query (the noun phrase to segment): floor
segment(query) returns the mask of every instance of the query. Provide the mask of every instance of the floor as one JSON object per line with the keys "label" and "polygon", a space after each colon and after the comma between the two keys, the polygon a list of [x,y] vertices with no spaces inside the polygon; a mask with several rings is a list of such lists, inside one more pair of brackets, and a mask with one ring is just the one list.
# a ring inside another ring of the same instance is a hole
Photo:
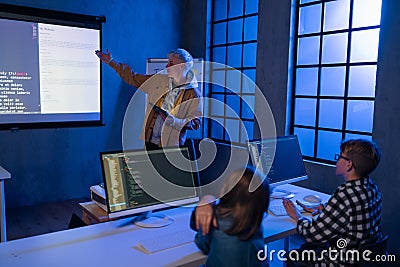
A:
{"label": "floor", "polygon": [[81,218],[82,211],[78,203],[88,201],[90,200],[86,198],[80,198],[78,199],[73,199],[62,202],[50,203],[34,206],[23,207],[6,209],[6,220],[7,240],[13,240],[37,235],[59,231],[67,229],[74,213]]}
{"label": "floor", "polygon": [[[79,203],[89,201],[89,199],[83,198],[78,199],[73,199],[62,202],[50,203],[41,205],[9,209],[6,210],[7,228],[7,239],[8,241],[64,230],[69,228],[73,214],[77,215],[78,219],[81,219],[82,213]],[[272,252],[272,260],[269,261],[270,267],[284,267],[284,262],[278,259],[278,252],[284,250],[284,243],[282,239],[268,244],[264,247],[270,256]],[[297,236],[292,236],[290,239],[290,249],[298,247],[302,240]]]}

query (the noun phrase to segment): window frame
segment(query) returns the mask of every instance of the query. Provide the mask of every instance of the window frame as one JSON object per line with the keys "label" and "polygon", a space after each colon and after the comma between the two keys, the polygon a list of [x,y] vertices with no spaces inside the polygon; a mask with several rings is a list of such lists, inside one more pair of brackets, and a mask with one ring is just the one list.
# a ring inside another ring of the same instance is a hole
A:
{"label": "window frame", "polygon": [[[373,121],[371,122],[372,126],[371,131],[353,130],[347,129],[347,116],[349,101],[373,101],[373,110],[375,113],[375,93],[373,97],[353,96],[349,96],[349,76],[350,68],[356,66],[377,66],[378,59],[375,61],[363,61],[351,62],[351,56],[352,34],[355,32],[374,29],[380,29],[380,24],[371,26],[353,28],[352,24],[354,4],[354,0],[349,0],[350,4],[349,11],[349,22],[347,28],[338,30],[332,30],[324,31],[323,26],[325,15],[325,4],[334,0],[327,0],[313,1],[306,3],[300,4],[301,0],[296,0],[295,13],[293,52],[293,66],[291,76],[292,83],[291,86],[291,94],[289,132],[291,134],[295,134],[295,128],[314,130],[313,150],[313,156],[303,155],[304,159],[316,162],[331,164],[335,163],[334,157],[330,160],[318,157],[318,140],[320,131],[326,131],[340,133],[343,141],[347,134],[351,134],[365,136],[365,138],[372,138],[373,126]],[[347,34],[346,62],[342,63],[322,63],[323,41],[325,36],[338,34],[345,33]],[[322,70],[331,67],[345,67],[345,80],[343,96],[331,96],[321,95],[321,74]],[[327,127],[323,127],[319,126],[320,117],[319,113],[321,100],[341,100],[343,104],[342,124],[340,129]],[[320,29],[318,32],[299,34],[300,14],[300,9],[309,6],[316,4],[321,4],[321,12]],[[318,68],[317,83],[317,91],[315,95],[304,95],[296,94],[296,77],[298,69],[306,69],[309,68]],[[319,52],[317,64],[298,64],[298,44],[300,39],[306,37],[312,37],[319,36]],[[315,122],[313,126],[299,124],[295,124],[295,104],[297,99],[316,99]]]}
{"label": "window frame", "polygon": [[[238,109],[239,113],[239,117],[237,118],[227,116],[227,108],[224,106],[223,114],[219,115],[212,115],[212,108],[210,104],[209,106],[207,122],[207,136],[217,141],[225,143],[230,143],[238,145],[243,145],[246,140],[244,140],[243,131],[239,129],[238,142],[236,142],[227,136],[227,120],[237,121],[245,123],[250,123],[254,133],[254,115],[252,119],[244,117],[244,107],[242,97],[254,97],[254,103],[255,101],[255,92],[243,92],[243,76],[240,80],[240,92],[234,92],[226,88],[228,71],[237,70],[244,72],[250,70],[254,71],[254,84],[255,82],[256,65],[252,66],[244,66],[244,55],[245,45],[252,44],[257,44],[257,39],[245,40],[245,24],[246,18],[256,17],[257,21],[257,29],[258,27],[258,0],[257,3],[257,12],[246,14],[246,1],[255,1],[253,0],[247,0],[243,1],[242,15],[230,17],[229,14],[229,9],[231,0],[226,0],[226,16],[222,19],[214,20],[215,14],[215,4],[218,2],[213,0],[210,23],[210,61],[213,61],[214,57],[214,53],[213,52],[215,48],[225,48],[225,62],[217,62],[225,65],[225,67],[219,67],[213,68],[210,72],[210,81],[213,81],[212,74],[215,71],[224,71],[224,80],[225,82],[223,90],[217,91],[213,91],[213,85],[209,85],[207,95],[210,98],[214,98],[221,99],[226,105],[229,97],[239,97],[239,108],[232,107],[233,110]],[[236,66],[232,68],[228,64],[228,51],[229,47],[235,46],[240,44],[242,53],[240,67]],[[229,42],[228,27],[230,22],[237,20],[241,20],[242,31],[241,34],[241,41]],[[225,23],[225,42],[223,43],[214,44],[214,29],[215,25],[221,24]],[[211,118],[219,120],[223,122],[222,139],[213,136],[213,123]]]}

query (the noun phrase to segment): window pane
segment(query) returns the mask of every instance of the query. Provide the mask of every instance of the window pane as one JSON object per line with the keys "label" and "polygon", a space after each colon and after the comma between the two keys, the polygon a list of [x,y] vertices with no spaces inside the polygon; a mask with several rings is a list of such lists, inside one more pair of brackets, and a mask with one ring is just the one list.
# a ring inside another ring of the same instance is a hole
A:
{"label": "window pane", "polygon": [[241,128],[241,143],[246,143],[247,140],[250,140],[254,138],[254,122],[244,121],[242,122],[247,132],[247,133],[245,132],[243,128]]}
{"label": "window pane", "polygon": [[349,90],[348,95],[358,97],[375,97],[376,73],[376,66],[351,66],[349,73]]}
{"label": "window pane", "polygon": [[300,4],[311,3],[311,2],[315,2],[318,0],[300,0]]}
{"label": "window pane", "polygon": [[241,90],[240,86],[241,84],[241,72],[236,70],[227,70],[227,74],[226,87],[232,92],[239,94]]}
{"label": "window pane", "polygon": [[229,141],[234,142],[238,143],[239,141],[239,131],[240,133],[239,124],[239,120],[227,119],[226,120],[225,130],[226,130],[225,140],[231,140]]}
{"label": "window pane", "polygon": [[345,67],[326,67],[321,69],[321,82],[320,86],[321,88],[320,94],[324,96],[344,96],[345,78]]}
{"label": "window pane", "polygon": [[297,64],[301,65],[312,64],[317,64],[319,59],[319,43],[320,37],[316,36],[314,37],[309,37],[299,38],[298,43],[298,53]]}
{"label": "window pane", "polygon": [[242,33],[243,31],[242,26],[243,24],[242,19],[238,19],[240,20],[236,20],[230,21],[228,23],[228,43],[239,42],[243,41],[242,40]]}
{"label": "window pane", "polygon": [[223,134],[224,126],[223,128],[224,123],[224,119],[222,118],[211,118],[210,122],[211,126],[211,138],[215,138],[218,139],[223,140]]}
{"label": "window pane", "polygon": [[318,68],[298,68],[296,71],[296,95],[309,95],[316,96],[317,92],[318,80]]}
{"label": "window pane", "polygon": [[344,106],[343,100],[336,100],[328,99],[330,100],[322,99],[320,100],[319,113],[319,126],[321,127],[337,129],[342,129],[343,117],[343,104]]}
{"label": "window pane", "polygon": [[348,37],[347,39],[348,34],[346,33],[343,33],[339,34],[335,34],[327,35],[323,37],[322,63],[345,63],[346,61],[347,49]]}
{"label": "window pane", "polygon": [[299,128],[295,127],[297,128],[294,128],[294,134],[298,136],[299,144],[300,144],[300,148],[303,155],[312,157],[314,156],[314,152],[313,151],[314,145],[315,131],[310,129]]}
{"label": "window pane", "polygon": [[381,15],[381,0],[354,0],[353,9],[353,22],[352,24],[353,28],[368,26],[380,25]]}
{"label": "window pane", "polygon": [[355,130],[359,131],[372,132],[373,117],[374,109],[374,101],[349,100],[348,102],[347,119],[347,125],[346,130]]}
{"label": "window pane", "polygon": [[218,44],[222,44],[226,43],[226,23],[224,22],[225,23],[220,23],[214,24],[213,31],[213,43],[214,45]]}
{"label": "window pane", "polygon": [[253,16],[251,17],[245,18],[244,25],[244,39],[245,41],[252,40],[257,40],[258,18],[257,16]]}
{"label": "window pane", "polygon": [[223,92],[224,90],[223,88],[222,90],[219,88],[224,87],[225,87],[225,70],[213,70],[212,73],[211,84],[213,84],[213,89],[217,84],[219,87],[215,87],[216,88],[212,90],[215,92],[217,91],[219,92]]}
{"label": "window pane", "polygon": [[250,93],[254,94],[256,86],[255,81],[256,70],[254,69],[248,69],[243,71],[244,76],[242,80],[242,93]]}
{"label": "window pane", "polygon": [[230,18],[238,16],[243,16],[243,1],[241,0],[229,0],[229,16]]}
{"label": "window pane", "polygon": [[341,133],[325,131],[319,131],[318,134],[317,156],[319,158],[321,158],[327,160],[334,160],[336,154],[340,152],[340,144],[342,139],[341,134]]}
{"label": "window pane", "polygon": [[376,62],[378,54],[379,34],[379,29],[369,29],[371,30],[358,31],[352,33],[351,49],[350,62]]}
{"label": "window pane", "polygon": [[295,104],[295,118],[294,120],[295,124],[302,125],[313,126],[315,125],[316,111],[316,100],[314,99],[296,99]]}
{"label": "window pane", "polygon": [[299,28],[298,30],[299,34],[304,34],[311,33],[320,32],[321,16],[322,5],[320,4],[316,4],[318,5],[313,5],[300,8],[300,13]]}
{"label": "window pane", "polygon": [[240,116],[240,99],[238,95],[234,94],[235,95],[226,95],[226,101],[227,105],[231,108],[226,107],[226,117],[237,118],[241,117]]}
{"label": "window pane", "polygon": [[240,68],[241,67],[242,49],[242,45],[235,45],[231,46],[228,46],[228,50],[227,57],[228,57],[227,64],[228,66],[236,68]]}
{"label": "window pane", "polygon": [[212,85],[211,90],[213,92],[223,93],[225,91],[225,87],[224,86],[216,85]]}
{"label": "window pane", "polygon": [[257,44],[255,43],[251,43],[249,44],[245,44],[243,49],[243,67],[254,67],[256,66],[256,62]]}
{"label": "window pane", "polygon": [[214,20],[215,21],[228,18],[227,17],[227,0],[214,0]]}
{"label": "window pane", "polygon": [[354,139],[364,139],[372,141],[372,136],[367,135],[353,134],[347,133],[345,136],[345,140]]}
{"label": "window pane", "polygon": [[224,116],[224,108],[225,104],[224,103],[224,95],[220,94],[212,94],[211,98],[216,100],[218,101],[210,101],[210,108],[211,116]]}
{"label": "window pane", "polygon": [[245,14],[257,13],[258,11],[258,1],[256,0],[246,0],[245,3]]}
{"label": "window pane", "polygon": [[220,64],[225,64],[226,56],[226,48],[224,47],[215,47],[217,48],[213,48],[212,53],[213,53],[212,58],[213,58],[213,62],[222,63]]}
{"label": "window pane", "polygon": [[332,1],[325,4],[324,30],[324,31],[328,31],[344,29],[348,29],[349,27],[349,23],[350,1],[348,0],[338,0],[336,1]]}
{"label": "window pane", "polygon": [[244,95],[246,96],[242,96],[242,112],[241,117],[247,119],[254,119],[254,112],[255,100],[255,96],[251,95],[253,96]]}
{"label": "window pane", "polygon": [[254,69],[245,69],[247,70],[243,70],[243,73],[251,80],[255,83],[256,81],[256,70]]}

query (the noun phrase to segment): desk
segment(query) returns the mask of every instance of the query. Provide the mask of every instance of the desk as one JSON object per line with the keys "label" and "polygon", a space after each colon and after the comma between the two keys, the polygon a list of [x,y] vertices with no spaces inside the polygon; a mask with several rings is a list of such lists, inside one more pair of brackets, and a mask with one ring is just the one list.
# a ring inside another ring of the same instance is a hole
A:
{"label": "desk", "polygon": [[116,220],[117,218],[110,219],[106,211],[105,211],[92,201],[89,202],[79,203],[82,209],[82,220],[88,225],[93,224],[110,221],[111,220]]}
{"label": "desk", "polygon": [[11,178],[11,174],[2,167],[0,165],[0,242],[5,242],[7,241],[6,224],[5,204],[5,199],[4,184],[4,180],[7,179]]}
{"label": "desk", "polygon": [[[288,216],[276,216],[272,214],[268,214],[267,218],[263,221],[264,231],[264,237],[265,243],[271,242],[285,238],[284,245],[284,250],[288,252],[289,244],[289,240],[290,236],[297,233],[295,221]],[[295,200],[303,201],[304,196],[312,194],[316,194],[320,197],[322,202],[324,203],[328,201],[330,197],[330,195],[319,192],[290,184],[285,184],[277,188],[292,192],[295,196],[291,200],[295,202]],[[270,205],[274,205],[283,201],[280,199],[270,199]],[[303,214],[307,216],[307,213]]]}
{"label": "desk", "polygon": [[[103,267],[128,265],[133,266],[165,266],[169,267],[176,266],[197,266],[205,262],[206,256],[192,243],[187,244],[171,249],[148,255],[134,248],[143,238],[156,238],[167,231],[175,231],[189,227],[189,221],[192,208],[182,208],[163,210],[162,213],[174,219],[174,223],[164,228],[141,228],[133,224],[129,218],[95,224],[84,227],[57,232],[11,241],[4,243],[0,243],[0,261],[3,266],[23,267],[28,266],[53,267],[90,266]],[[295,233],[296,223],[287,216],[279,216],[268,215],[263,223],[265,229],[264,234],[266,242],[271,242],[278,239],[285,238]],[[286,185],[281,188],[294,192],[299,200],[306,194],[317,192],[290,185]],[[326,195],[318,193],[324,201]]]}
{"label": "desk", "polygon": [[[175,231],[185,228],[189,229],[189,221],[192,208],[177,208],[163,211],[162,213],[174,219],[174,223],[163,228],[142,228],[133,224],[131,218],[116,220],[63,231],[10,241],[5,243],[0,243],[0,266],[24,267],[28,266],[35,267],[49,267],[94,266],[98,267],[125,266],[129,265],[135,267],[149,266],[153,267],[162,266],[197,266],[205,262],[206,256],[192,243],[171,249],[148,255],[134,248],[144,238],[156,238],[167,231]],[[195,232],[193,230],[193,239]]]}

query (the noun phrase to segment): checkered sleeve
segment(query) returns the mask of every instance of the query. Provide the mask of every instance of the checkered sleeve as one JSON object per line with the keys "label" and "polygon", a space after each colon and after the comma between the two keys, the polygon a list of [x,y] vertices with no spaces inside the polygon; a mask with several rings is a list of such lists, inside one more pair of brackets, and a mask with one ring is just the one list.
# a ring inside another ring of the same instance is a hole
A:
{"label": "checkered sleeve", "polygon": [[325,243],[335,238],[346,231],[346,229],[349,223],[349,214],[344,199],[346,199],[345,193],[342,189],[344,188],[339,187],[329,200],[325,207],[317,218],[311,220],[307,218],[302,218],[298,220],[297,225],[297,230],[300,235],[302,235],[307,242],[321,243]]}

